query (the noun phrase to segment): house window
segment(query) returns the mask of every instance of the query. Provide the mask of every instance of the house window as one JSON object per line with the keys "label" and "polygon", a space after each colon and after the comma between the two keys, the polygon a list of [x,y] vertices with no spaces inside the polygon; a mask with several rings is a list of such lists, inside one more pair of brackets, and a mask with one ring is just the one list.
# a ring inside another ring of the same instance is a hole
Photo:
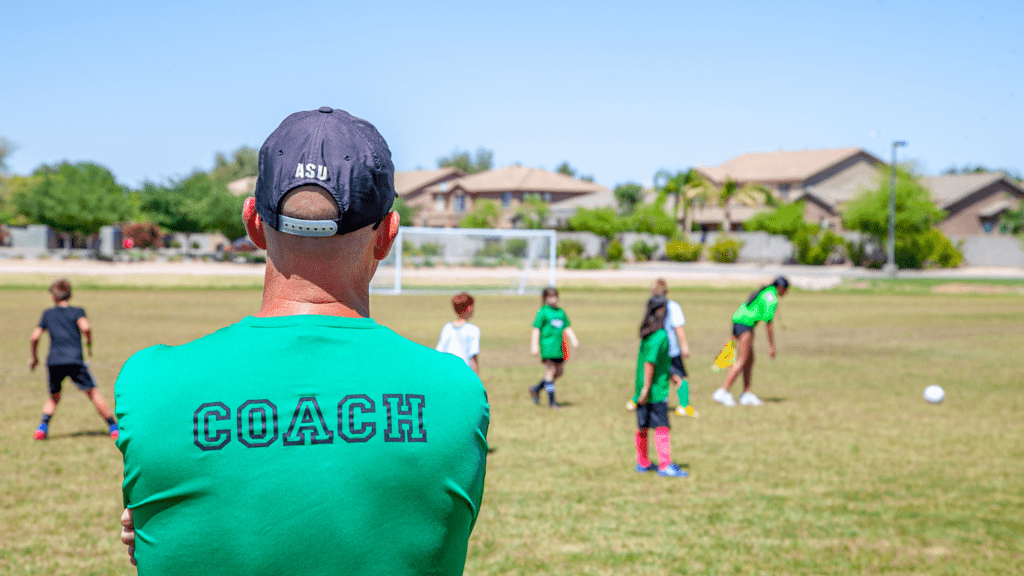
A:
{"label": "house window", "polygon": [[461,213],[465,212],[466,208],[466,201],[465,196],[460,194],[454,197],[454,211],[457,213]]}
{"label": "house window", "polygon": [[787,184],[780,184],[778,188],[779,193],[783,200],[789,200],[790,186],[787,182]]}
{"label": "house window", "polygon": [[543,194],[543,198],[545,202],[551,202],[552,196],[550,192],[546,192]]}
{"label": "house window", "polygon": [[445,198],[441,195],[436,195],[435,198],[435,211],[439,212],[444,211],[445,207]]}
{"label": "house window", "polygon": [[502,206],[506,208],[510,206],[514,195],[510,192],[503,192],[501,198]]}

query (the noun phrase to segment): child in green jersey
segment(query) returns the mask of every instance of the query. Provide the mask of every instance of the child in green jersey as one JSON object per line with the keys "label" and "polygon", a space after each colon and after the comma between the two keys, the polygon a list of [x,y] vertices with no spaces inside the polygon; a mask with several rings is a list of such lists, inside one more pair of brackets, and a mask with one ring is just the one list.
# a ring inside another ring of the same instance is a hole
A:
{"label": "child in green jersey", "polygon": [[559,294],[555,287],[547,287],[542,294],[542,306],[535,317],[531,338],[531,355],[539,356],[545,367],[544,378],[535,386],[529,387],[529,392],[535,404],[539,404],[539,393],[542,388],[548,392],[550,408],[561,407],[555,400],[555,380],[562,376],[565,357],[563,349],[563,339],[567,337],[573,348],[578,348],[579,342],[570,326],[570,322],[564,311],[558,307]]}
{"label": "child in green jersey", "polygon": [[640,344],[638,353],[635,382],[635,393],[632,400],[636,405],[638,427],[635,438],[637,453],[637,472],[647,472],[655,469],[648,456],[648,432],[652,427],[655,431],[655,444],[659,460],[658,475],[670,477],[687,477],[688,473],[679,469],[671,460],[670,424],[668,416],[667,401],[671,371],[668,336],[664,328],[668,302],[664,295],[654,295],[648,301],[644,318],[639,328]]}
{"label": "child in green jersey", "polygon": [[769,345],[769,356],[774,359],[776,352],[774,338],[773,321],[779,297],[784,296],[788,290],[789,282],[785,277],[779,276],[772,283],[752,292],[746,301],[737,309],[732,318],[733,328],[732,336],[735,341],[736,359],[729,371],[721,388],[715,391],[712,399],[726,406],[736,406],[736,402],[729,390],[735,380],[742,371],[744,383],[744,391],[739,400],[740,405],[763,405],[762,401],[751,392],[752,372],[755,356],[753,346],[754,328],[760,320],[765,322]]}

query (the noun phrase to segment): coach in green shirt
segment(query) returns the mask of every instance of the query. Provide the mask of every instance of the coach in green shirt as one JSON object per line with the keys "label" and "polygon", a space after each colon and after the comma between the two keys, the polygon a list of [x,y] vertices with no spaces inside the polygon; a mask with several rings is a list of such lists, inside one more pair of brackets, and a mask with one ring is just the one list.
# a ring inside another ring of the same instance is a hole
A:
{"label": "coach in green shirt", "polygon": [[369,285],[379,261],[386,256],[399,228],[398,214],[390,211],[394,196],[392,161],[386,143],[373,126],[340,110],[325,108],[290,115],[261,147],[255,199],[247,199],[242,217],[251,240],[268,251],[263,301],[258,314],[182,346],[155,346],[138,352],[125,363],[115,386],[117,412],[122,426],[117,445],[124,455],[124,539],[142,576],[213,575],[461,574],[483,494],[489,412],[486,394],[477,375],[459,359],[407,340],[369,318]]}

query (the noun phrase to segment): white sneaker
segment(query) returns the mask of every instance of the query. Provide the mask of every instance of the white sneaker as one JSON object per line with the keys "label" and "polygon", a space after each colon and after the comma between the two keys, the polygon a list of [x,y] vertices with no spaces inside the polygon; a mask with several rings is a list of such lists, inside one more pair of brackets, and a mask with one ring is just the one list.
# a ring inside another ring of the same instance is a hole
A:
{"label": "white sneaker", "polygon": [[736,402],[732,395],[729,392],[722,388],[718,388],[713,394],[712,398],[716,401],[728,407],[732,407],[736,406]]}
{"label": "white sneaker", "polygon": [[739,399],[739,404],[743,405],[752,406],[758,406],[763,405],[763,401],[751,392],[748,391],[742,394]]}

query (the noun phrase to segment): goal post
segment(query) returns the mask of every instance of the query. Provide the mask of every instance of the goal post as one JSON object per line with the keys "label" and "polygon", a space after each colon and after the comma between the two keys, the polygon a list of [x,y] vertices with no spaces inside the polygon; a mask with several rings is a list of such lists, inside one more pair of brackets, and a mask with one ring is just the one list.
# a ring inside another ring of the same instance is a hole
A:
{"label": "goal post", "polygon": [[442,292],[457,290],[518,294],[537,293],[546,287],[555,285],[557,262],[557,238],[555,230],[485,229],[412,227],[401,226],[388,257],[381,261],[371,286],[373,293]]}

